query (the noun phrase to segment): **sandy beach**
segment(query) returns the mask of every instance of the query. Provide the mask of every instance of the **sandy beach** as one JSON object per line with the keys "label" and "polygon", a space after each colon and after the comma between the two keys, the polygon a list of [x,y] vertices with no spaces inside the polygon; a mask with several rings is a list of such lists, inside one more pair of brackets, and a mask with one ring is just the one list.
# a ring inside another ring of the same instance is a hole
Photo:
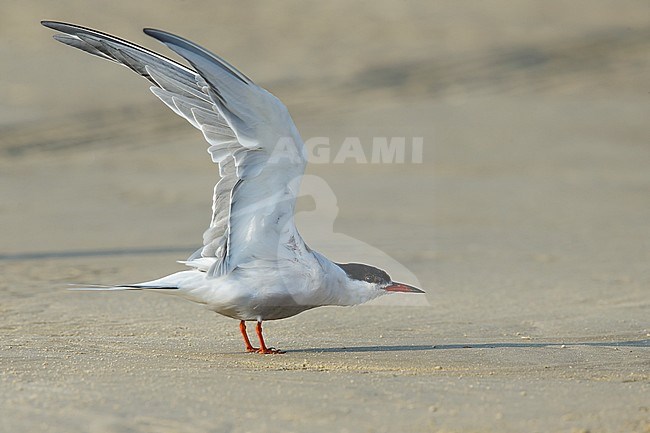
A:
{"label": "sandy beach", "polygon": [[[650,21],[646,2],[522,2],[442,3],[377,1],[369,3],[291,1],[260,5],[250,2],[50,2],[4,4],[0,30],[0,432],[564,432],[569,433],[650,432],[650,59]],[[212,189],[219,176],[200,134],[155,99],[144,80],[129,71],[54,42],[40,19],[62,20],[97,28],[169,54],[164,47],[142,34],[141,27],[157,27],[183,35],[217,52],[287,104],[304,139],[328,139],[312,156],[298,204],[297,224],[308,245],[336,260],[369,262],[384,267],[396,279],[423,287],[425,295],[348,308],[324,307],[264,325],[268,343],[288,352],[279,356],[246,354],[235,321],[178,298],[143,292],[95,293],[67,291],[68,283],[110,284],[148,280],[183,269],[182,261],[201,244],[201,234],[209,223]],[[406,144],[405,162],[372,163],[373,139],[403,137]],[[367,161],[336,158],[350,136],[358,140]],[[423,144],[421,161],[412,154],[418,138]]]}

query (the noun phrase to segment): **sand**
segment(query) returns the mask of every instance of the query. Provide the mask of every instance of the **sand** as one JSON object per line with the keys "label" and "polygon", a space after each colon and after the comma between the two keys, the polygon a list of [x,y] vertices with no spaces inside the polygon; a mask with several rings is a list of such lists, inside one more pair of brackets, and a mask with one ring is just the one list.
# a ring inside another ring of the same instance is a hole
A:
{"label": "sand", "polygon": [[[234,2],[93,3],[36,1],[29,5],[5,4],[0,22],[0,301],[0,431],[105,432],[650,432],[650,131],[648,127],[648,7],[642,2],[495,2],[433,4],[383,1],[370,4],[288,2],[264,6]],[[384,266],[395,279],[421,286],[428,294],[375,305],[346,308],[325,307],[264,325],[269,344],[288,351],[280,356],[245,354],[236,322],[181,299],[149,293],[87,293],[66,291],[67,283],[112,283],[141,281],[183,269],[177,262],[197,247],[210,215],[210,197],[217,174],[199,134],[154,99],[143,81],[128,71],[55,44],[37,22],[43,18],[67,20],[96,27],[162,50],[138,31],[145,26],[165,28],[190,37],[220,53],[287,103],[304,138],[327,137],[331,158],[310,165],[299,204],[298,224],[309,245],[335,259],[366,261]],[[348,137],[356,137],[371,161],[373,137],[423,138],[422,161],[386,164],[333,161]]]}

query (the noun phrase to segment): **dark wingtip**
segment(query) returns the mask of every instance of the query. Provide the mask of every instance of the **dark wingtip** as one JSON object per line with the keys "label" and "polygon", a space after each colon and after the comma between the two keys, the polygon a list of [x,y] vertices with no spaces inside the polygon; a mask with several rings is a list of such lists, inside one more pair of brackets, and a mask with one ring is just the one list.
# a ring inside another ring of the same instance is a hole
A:
{"label": "dark wingtip", "polygon": [[56,24],[60,24],[58,22],[49,20],[42,20],[41,19],[40,24],[48,28],[57,29],[55,28]]}
{"label": "dark wingtip", "polygon": [[[150,28],[144,28],[143,32],[147,35],[166,45],[175,52],[188,60],[193,66],[198,67],[179,50],[185,50],[207,59],[211,59],[214,63],[240,81],[244,84],[251,84],[252,80],[232,65],[222,58],[193,42],[172,33],[166,31]],[[202,72],[197,69],[200,74]]]}
{"label": "dark wingtip", "polygon": [[59,31],[65,33],[69,33],[71,29],[91,30],[84,27],[77,25],[69,23],[59,21],[45,20],[41,20],[40,23],[44,26],[51,29]]}
{"label": "dark wingtip", "polygon": [[181,40],[183,45],[188,45],[183,39],[173,34],[163,30],[152,28],[143,28],[143,32],[147,35],[155,39],[164,44],[168,44],[169,43],[178,45]]}
{"label": "dark wingtip", "polygon": [[169,33],[165,31],[153,28],[143,28],[143,32],[147,35],[154,38],[159,40],[166,35],[170,34]]}

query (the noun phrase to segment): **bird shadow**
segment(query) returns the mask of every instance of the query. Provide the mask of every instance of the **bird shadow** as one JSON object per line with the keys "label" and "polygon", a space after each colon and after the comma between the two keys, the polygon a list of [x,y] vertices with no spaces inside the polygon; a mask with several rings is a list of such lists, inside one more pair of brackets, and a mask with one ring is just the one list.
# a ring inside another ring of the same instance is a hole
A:
{"label": "bird shadow", "polygon": [[611,347],[633,347],[650,348],[650,339],[635,340],[608,342],[567,342],[561,343],[541,342],[537,343],[529,342],[515,342],[467,344],[448,344],[426,345],[399,345],[377,346],[332,347],[326,348],[312,348],[288,350],[289,353],[351,353],[374,352],[428,351],[439,350],[476,349],[491,349],[506,348],[517,349],[572,346]]}
{"label": "bird shadow", "polygon": [[32,261],[48,259],[61,259],[82,258],[105,257],[132,256],[143,256],[159,254],[191,254],[196,248],[185,246],[159,246],[161,247],[123,248],[96,250],[82,250],[27,252],[11,254],[0,254],[0,261]]}

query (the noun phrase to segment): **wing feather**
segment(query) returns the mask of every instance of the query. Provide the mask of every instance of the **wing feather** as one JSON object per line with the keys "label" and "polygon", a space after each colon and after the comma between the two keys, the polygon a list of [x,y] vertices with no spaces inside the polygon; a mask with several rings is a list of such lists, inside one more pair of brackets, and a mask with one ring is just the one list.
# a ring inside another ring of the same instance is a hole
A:
{"label": "wing feather", "polygon": [[300,239],[292,221],[299,180],[303,173],[306,163],[303,144],[286,107],[273,95],[256,85],[245,75],[221,58],[194,43],[172,34],[155,29],[145,29],[145,33],[157,39],[188,61],[192,69],[152,51],[122,39],[91,29],[67,23],[45,21],[41,24],[60,32],[54,36],[56,40],[94,55],[123,65],[146,78],[153,84],[151,91],[171,109],[201,131],[210,145],[208,150],[213,161],[218,164],[221,178],[214,188],[211,224],[203,236],[203,247],[191,256],[186,263],[215,277],[229,273],[237,266],[251,260],[267,259],[273,261],[282,256],[282,247],[290,236],[293,243]]}
{"label": "wing feather", "polygon": [[180,80],[172,78],[163,72],[160,72],[154,67],[146,65],[145,70],[155,82],[157,86],[175,95],[180,95],[210,102],[209,98],[197,85],[188,85]]}

